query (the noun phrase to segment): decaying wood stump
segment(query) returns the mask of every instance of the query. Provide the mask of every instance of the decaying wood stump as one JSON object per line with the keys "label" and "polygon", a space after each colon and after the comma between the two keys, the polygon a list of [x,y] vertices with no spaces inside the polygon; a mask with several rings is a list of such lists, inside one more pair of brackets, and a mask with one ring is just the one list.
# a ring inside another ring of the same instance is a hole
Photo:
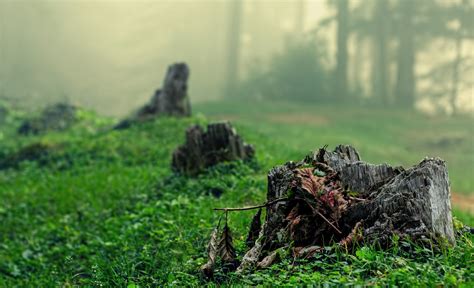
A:
{"label": "decaying wood stump", "polygon": [[291,162],[274,168],[268,174],[267,204],[266,218],[261,228],[259,237],[252,248],[246,253],[238,270],[242,271],[252,267],[267,267],[273,258],[277,249],[292,245],[294,257],[307,256],[321,250],[322,246],[333,243],[348,247],[355,241],[380,244],[381,247],[389,246],[394,235],[423,243],[435,244],[444,239],[453,245],[455,241],[451,213],[449,182],[447,170],[444,161],[438,158],[426,158],[417,165],[406,170],[400,167],[392,167],[386,164],[375,165],[362,162],[358,153],[353,147],[340,145],[333,151],[328,151],[324,148],[298,163]]}
{"label": "decaying wood stump", "polygon": [[188,175],[195,175],[208,167],[213,166],[221,162],[239,160],[239,159],[246,160],[254,157],[254,150],[253,146],[246,143],[241,138],[236,132],[229,122],[208,124],[206,132],[200,125],[194,125],[187,129],[185,144],[177,148],[174,152],[172,158],[172,168],[174,171]]}
{"label": "decaying wood stump", "polygon": [[59,131],[64,130],[68,128],[75,123],[77,119],[76,115],[77,107],[69,104],[59,103],[45,108],[39,117],[34,118],[26,120],[22,123],[18,130],[18,133],[23,135],[34,134],[38,134],[43,133],[49,131]]}
{"label": "decaying wood stump", "polygon": [[4,155],[0,155],[0,170],[14,168],[19,168],[21,164],[25,161],[35,162],[42,166],[48,164],[48,157],[52,155],[56,151],[60,150],[62,148],[58,145],[49,144],[47,143],[38,142],[36,143],[32,143],[21,148],[11,153]]}
{"label": "decaying wood stump", "polygon": [[183,117],[191,115],[191,108],[189,98],[187,94],[187,81],[190,73],[188,66],[184,63],[176,63],[168,67],[167,73],[164,80],[162,88],[157,90],[151,99],[149,103],[139,109],[131,118],[124,120],[118,124],[115,128],[120,129],[126,128],[136,122],[143,122],[159,116],[168,116]]}

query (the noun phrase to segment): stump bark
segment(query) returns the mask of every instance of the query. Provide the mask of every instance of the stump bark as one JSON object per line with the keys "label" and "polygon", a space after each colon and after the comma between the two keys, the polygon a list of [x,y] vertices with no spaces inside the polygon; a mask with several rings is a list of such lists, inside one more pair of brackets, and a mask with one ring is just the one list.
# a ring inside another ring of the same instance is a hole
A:
{"label": "stump bark", "polygon": [[444,161],[438,158],[426,158],[417,165],[406,170],[401,167],[392,167],[386,164],[376,165],[362,162],[358,152],[353,147],[340,145],[333,151],[328,151],[324,148],[296,163],[290,162],[272,169],[268,175],[267,204],[266,219],[261,229],[259,237],[252,248],[246,253],[238,270],[242,271],[252,267],[266,265],[276,249],[292,245],[294,257],[316,253],[323,246],[334,242],[347,248],[355,241],[378,244],[382,247],[389,246],[394,235],[414,241],[431,245],[447,240],[451,244],[455,243],[451,211],[449,183],[447,169]]}
{"label": "stump bark", "polygon": [[191,115],[191,108],[189,98],[187,92],[188,85],[187,82],[190,72],[186,63],[176,63],[169,66],[164,80],[162,88],[157,90],[152,97],[149,103],[140,108],[132,117],[124,120],[114,127],[120,129],[126,128],[137,122],[142,122],[161,116],[187,117]]}
{"label": "stump bark", "polygon": [[239,159],[246,160],[254,157],[254,150],[253,146],[246,143],[243,140],[237,133],[230,123],[226,122],[218,123],[209,124],[206,132],[200,125],[194,125],[187,129],[185,144],[177,148],[172,155],[172,169],[177,172],[188,175],[195,175],[202,171],[206,168],[217,164],[221,162],[239,160]]}

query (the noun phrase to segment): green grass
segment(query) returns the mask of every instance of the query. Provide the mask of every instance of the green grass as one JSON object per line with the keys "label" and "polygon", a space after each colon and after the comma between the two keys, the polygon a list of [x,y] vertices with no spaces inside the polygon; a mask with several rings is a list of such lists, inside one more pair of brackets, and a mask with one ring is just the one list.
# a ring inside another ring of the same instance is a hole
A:
{"label": "green grass", "polygon": [[[363,117],[356,112],[340,111],[336,108],[314,108],[316,114],[331,118],[327,125],[308,123],[300,125],[276,123],[265,118],[265,114],[302,109],[310,113],[312,108],[281,106],[273,111],[261,106],[240,115],[240,120],[235,122],[240,134],[257,148],[257,161],[249,165],[239,162],[220,165],[193,179],[172,175],[169,166],[172,150],[184,140],[184,131],[190,124],[207,122],[202,116],[187,119],[161,119],[122,131],[110,131],[106,129],[113,121],[87,114],[81,123],[68,132],[20,138],[14,137],[12,127],[2,130],[3,140],[0,146],[2,153],[9,153],[32,143],[43,142],[56,147],[44,162],[23,162],[18,169],[0,170],[0,287],[113,286],[124,287],[135,284],[141,287],[155,286],[240,285],[275,285],[290,286],[319,283],[372,285],[431,286],[442,284],[447,286],[470,285],[474,279],[472,235],[459,239],[456,247],[437,253],[419,248],[409,253],[403,249],[403,243],[389,251],[380,251],[371,247],[359,247],[355,254],[329,249],[313,261],[294,266],[287,260],[269,269],[242,276],[217,274],[217,283],[205,283],[196,271],[206,260],[206,247],[209,235],[220,214],[212,211],[212,207],[233,207],[265,202],[266,171],[273,166],[291,160],[298,160],[310,150],[325,144],[333,145],[340,142],[356,144],[365,159],[376,162],[386,160],[391,163],[415,164],[422,157],[419,151],[437,152],[427,146],[408,147],[409,143],[422,143],[411,139],[399,139],[400,133],[414,133],[429,121],[419,116],[411,115],[412,121],[394,112],[388,115],[368,114]],[[472,179],[465,170],[472,162],[472,147],[461,141],[461,147],[441,156],[453,158],[448,162],[453,185],[462,192],[472,192]],[[230,222],[238,252],[242,255],[246,233],[253,211],[230,214]],[[445,119],[439,123],[439,131],[464,134],[460,127],[468,127],[459,119]],[[225,105],[196,106],[212,118],[235,114],[238,110],[221,111]],[[474,216],[455,210],[456,217],[467,224],[474,225]],[[224,192],[219,199],[209,195],[216,188]],[[465,165],[463,169],[455,169],[453,162]],[[413,121],[414,128],[407,125]]]}
{"label": "green grass", "polygon": [[[286,151],[297,151],[301,155],[327,144],[331,147],[342,143],[354,145],[360,152],[363,159],[373,163],[388,163],[394,165],[410,166],[418,163],[425,157],[439,157],[447,161],[450,175],[452,190],[458,193],[469,194],[474,194],[474,131],[473,118],[468,116],[452,118],[441,115],[437,116],[425,116],[414,112],[382,109],[378,108],[323,106],[305,105],[289,103],[230,102],[225,105],[219,102],[196,105],[196,110],[205,114],[211,119],[225,119],[234,120],[238,127],[244,127],[257,132],[284,145],[277,155],[294,156]],[[286,161],[280,158],[276,160]]]}

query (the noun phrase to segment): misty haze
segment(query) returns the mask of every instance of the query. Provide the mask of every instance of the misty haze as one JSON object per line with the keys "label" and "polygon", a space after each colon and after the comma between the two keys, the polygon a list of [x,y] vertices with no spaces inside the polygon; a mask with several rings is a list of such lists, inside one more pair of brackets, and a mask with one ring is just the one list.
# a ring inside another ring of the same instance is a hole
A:
{"label": "misty haze", "polygon": [[474,167],[474,0],[0,0],[0,203],[0,287],[53,287],[272,286],[379,286],[424,287],[473,285]]}
{"label": "misty haze", "polygon": [[[3,97],[13,98],[21,102],[33,101],[40,103],[66,100],[95,109],[107,114],[123,114],[147,99],[155,87],[160,85],[167,65],[176,61],[186,61],[192,69],[190,84],[193,102],[226,98],[227,93],[222,88],[228,80],[230,66],[235,65],[235,83],[252,81],[253,71],[271,69],[272,60],[296,45],[300,49],[312,41],[315,49],[303,52],[316,57],[327,73],[335,69],[337,52],[335,8],[324,1],[244,1],[237,12],[228,1],[1,1],[1,74],[0,90]],[[408,9],[419,9],[414,20],[420,22],[419,29],[413,31],[415,88],[417,108],[426,110],[439,109],[451,114],[453,101],[458,111],[473,111],[472,79],[472,20],[448,15],[443,18],[436,14],[441,12],[429,6],[432,1],[415,1],[417,5]],[[350,1],[351,14],[347,34],[347,66],[348,88],[357,102],[379,97],[376,89],[383,91],[390,103],[396,102],[395,89],[397,77],[400,30],[406,27],[397,25],[398,16],[386,7],[373,7],[375,1]],[[377,24],[374,9],[385,9],[387,14],[381,17],[382,25]],[[456,77],[452,67],[458,56],[461,60]],[[439,1],[439,5],[449,7],[457,4],[457,1]],[[239,13],[238,27],[230,27],[235,13]],[[383,53],[384,72],[379,66],[379,53]],[[457,45],[456,34],[458,30],[465,35]],[[383,82],[385,87],[378,88],[371,81]],[[384,42],[384,51],[378,51],[380,43]],[[456,100],[450,101],[451,93],[456,93]],[[291,100],[294,92],[284,96]],[[458,17],[469,17],[468,11]],[[231,44],[235,46],[235,51],[230,48]],[[386,78],[374,80],[378,76]]]}

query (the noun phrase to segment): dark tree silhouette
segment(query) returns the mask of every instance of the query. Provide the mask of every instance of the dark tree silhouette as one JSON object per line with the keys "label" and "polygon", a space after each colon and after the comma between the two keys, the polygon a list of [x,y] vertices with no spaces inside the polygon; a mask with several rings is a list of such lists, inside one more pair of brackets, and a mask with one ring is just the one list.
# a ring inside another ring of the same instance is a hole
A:
{"label": "dark tree silhouette", "polygon": [[348,51],[349,23],[349,6],[348,0],[337,0],[337,17],[336,15],[337,23],[337,51],[336,62],[337,60],[335,75],[335,83],[334,89],[335,97],[340,100],[347,100],[347,81]]}
{"label": "dark tree silhouette", "polygon": [[456,103],[458,96],[459,92],[460,72],[462,61],[462,50],[464,39],[468,38],[472,38],[473,23],[472,16],[474,5],[471,0],[470,4],[468,0],[462,0],[459,4],[454,7],[455,13],[455,19],[457,20],[458,26],[454,33],[455,51],[455,57],[453,63],[452,77],[452,81],[450,95],[450,103],[452,110],[453,114],[457,114],[457,107]]}
{"label": "dark tree silhouette", "polygon": [[374,50],[374,59],[372,75],[373,91],[374,95],[382,104],[389,104],[389,95],[387,87],[388,75],[387,43],[389,35],[388,27],[387,15],[389,15],[389,4],[387,0],[376,0],[373,12],[374,34],[373,40]]}
{"label": "dark tree silhouette", "polygon": [[415,49],[414,12],[418,1],[399,1],[398,6],[399,13],[398,34],[397,77],[395,91],[396,102],[400,107],[412,109],[414,107],[415,97],[415,66],[416,60]]}
{"label": "dark tree silhouette", "polygon": [[229,5],[229,9],[230,23],[229,21],[228,43],[227,70],[225,92],[226,96],[232,95],[235,87],[235,85],[238,80],[239,71],[240,53],[241,20],[242,16],[242,0],[232,0]]}

